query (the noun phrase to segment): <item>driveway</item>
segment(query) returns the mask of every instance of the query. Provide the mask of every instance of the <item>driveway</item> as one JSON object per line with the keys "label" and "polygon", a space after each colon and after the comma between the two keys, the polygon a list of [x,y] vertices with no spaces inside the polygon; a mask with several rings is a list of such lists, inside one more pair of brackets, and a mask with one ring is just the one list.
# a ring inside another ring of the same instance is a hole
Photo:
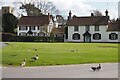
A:
{"label": "driveway", "polygon": [[92,71],[90,67],[92,66],[96,66],[99,64],[85,64],[75,65],[71,65],[55,66],[50,66],[34,67],[6,67],[5,69],[5,66],[2,70],[2,77],[5,78],[118,78],[118,64],[116,63],[102,63],[102,69],[99,71]]}

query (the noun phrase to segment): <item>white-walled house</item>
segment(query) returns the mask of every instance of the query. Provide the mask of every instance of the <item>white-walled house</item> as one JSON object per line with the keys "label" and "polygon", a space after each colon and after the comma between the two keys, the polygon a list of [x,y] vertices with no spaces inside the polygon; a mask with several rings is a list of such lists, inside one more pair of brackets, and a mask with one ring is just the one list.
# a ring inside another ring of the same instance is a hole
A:
{"label": "white-walled house", "polygon": [[53,21],[52,16],[51,17],[48,13],[48,15],[34,16],[25,16],[21,17],[19,21],[18,20],[18,24],[17,27],[18,25],[17,30],[17,35],[22,36],[49,36],[53,27],[54,23],[53,25]]}
{"label": "white-walled house", "polygon": [[119,21],[114,21],[109,23],[108,22],[108,26],[109,26],[107,30],[107,33],[109,37],[107,41],[108,42],[120,42],[119,39],[120,35],[119,37],[120,31],[120,25],[118,25]]}
{"label": "white-walled house", "polygon": [[[67,33],[65,41],[70,42],[118,42],[118,36],[119,30],[115,30],[118,29],[118,25],[116,22],[116,26],[113,25],[112,24],[114,23],[109,23],[109,18],[107,9],[105,13],[107,14],[104,16],[94,16],[93,12],[92,14],[91,12],[91,16],[80,17],[76,17],[75,14],[72,18],[71,15],[71,11],[69,14],[67,24],[66,22],[67,28]],[[114,28],[116,27],[116,29],[111,28],[114,27]]]}

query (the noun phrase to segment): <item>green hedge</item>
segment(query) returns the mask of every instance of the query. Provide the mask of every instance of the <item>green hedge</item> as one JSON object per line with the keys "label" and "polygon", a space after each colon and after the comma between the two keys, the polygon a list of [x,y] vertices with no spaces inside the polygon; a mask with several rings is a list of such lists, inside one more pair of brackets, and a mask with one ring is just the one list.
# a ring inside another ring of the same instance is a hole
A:
{"label": "green hedge", "polygon": [[9,33],[2,33],[2,41],[5,42],[64,42],[64,38],[62,37],[56,37],[48,36],[50,37],[46,36],[45,37],[37,36],[19,36]]}

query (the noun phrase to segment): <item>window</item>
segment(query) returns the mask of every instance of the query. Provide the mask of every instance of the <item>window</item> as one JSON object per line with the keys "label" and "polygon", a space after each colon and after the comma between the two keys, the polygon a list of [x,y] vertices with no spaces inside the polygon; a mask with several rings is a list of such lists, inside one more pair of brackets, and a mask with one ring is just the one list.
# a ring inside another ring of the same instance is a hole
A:
{"label": "window", "polygon": [[22,33],[19,33],[19,37],[21,34]]}
{"label": "window", "polygon": [[23,36],[26,36],[26,33],[25,32],[21,32],[22,37]]}
{"label": "window", "polygon": [[35,32],[32,34],[35,36],[37,36],[37,33]]}
{"label": "window", "polygon": [[29,30],[31,30],[31,26],[29,26]]}
{"label": "window", "polygon": [[85,31],[90,31],[90,26],[86,26],[85,29]]}
{"label": "window", "polygon": [[74,31],[79,31],[79,27],[78,26],[74,26]]}
{"label": "window", "polygon": [[27,27],[26,25],[26,29],[27,31]]}
{"label": "window", "polygon": [[24,27],[19,26],[19,30],[27,30],[27,28],[23,26]]}
{"label": "window", "polygon": [[35,30],[35,26],[29,26],[29,30]]}
{"label": "window", "polygon": [[109,39],[114,40],[118,39],[118,34],[114,33],[110,33],[112,34],[109,34]]}
{"label": "window", "polygon": [[34,25],[33,30],[35,30],[35,26]]}
{"label": "window", "polygon": [[19,30],[21,30],[21,26],[19,26]]}
{"label": "window", "polygon": [[97,24],[95,27],[95,31],[99,31],[99,26]]}
{"label": "window", "polygon": [[80,38],[80,34],[76,33],[73,34],[73,39],[75,40],[79,40]]}
{"label": "window", "polygon": [[101,38],[101,34],[97,33],[93,34],[93,39],[96,40],[100,40]]}
{"label": "window", "polygon": [[38,25],[38,30],[40,30],[39,26]]}

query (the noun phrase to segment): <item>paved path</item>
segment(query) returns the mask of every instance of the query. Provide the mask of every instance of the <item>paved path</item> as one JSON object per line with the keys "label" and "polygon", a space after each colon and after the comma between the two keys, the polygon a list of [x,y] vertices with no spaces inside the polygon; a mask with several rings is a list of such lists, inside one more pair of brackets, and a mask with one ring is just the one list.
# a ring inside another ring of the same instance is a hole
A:
{"label": "paved path", "polygon": [[0,42],[0,48],[7,46],[9,44],[3,43],[5,42]]}
{"label": "paved path", "polygon": [[94,72],[89,68],[92,66],[97,66],[97,64],[88,64],[72,65],[57,66],[37,67],[23,67],[9,68],[11,67],[7,68],[3,68],[3,72],[2,74],[3,78],[117,78],[118,76],[118,64],[116,63],[103,63],[102,65],[102,69],[99,71]]}

